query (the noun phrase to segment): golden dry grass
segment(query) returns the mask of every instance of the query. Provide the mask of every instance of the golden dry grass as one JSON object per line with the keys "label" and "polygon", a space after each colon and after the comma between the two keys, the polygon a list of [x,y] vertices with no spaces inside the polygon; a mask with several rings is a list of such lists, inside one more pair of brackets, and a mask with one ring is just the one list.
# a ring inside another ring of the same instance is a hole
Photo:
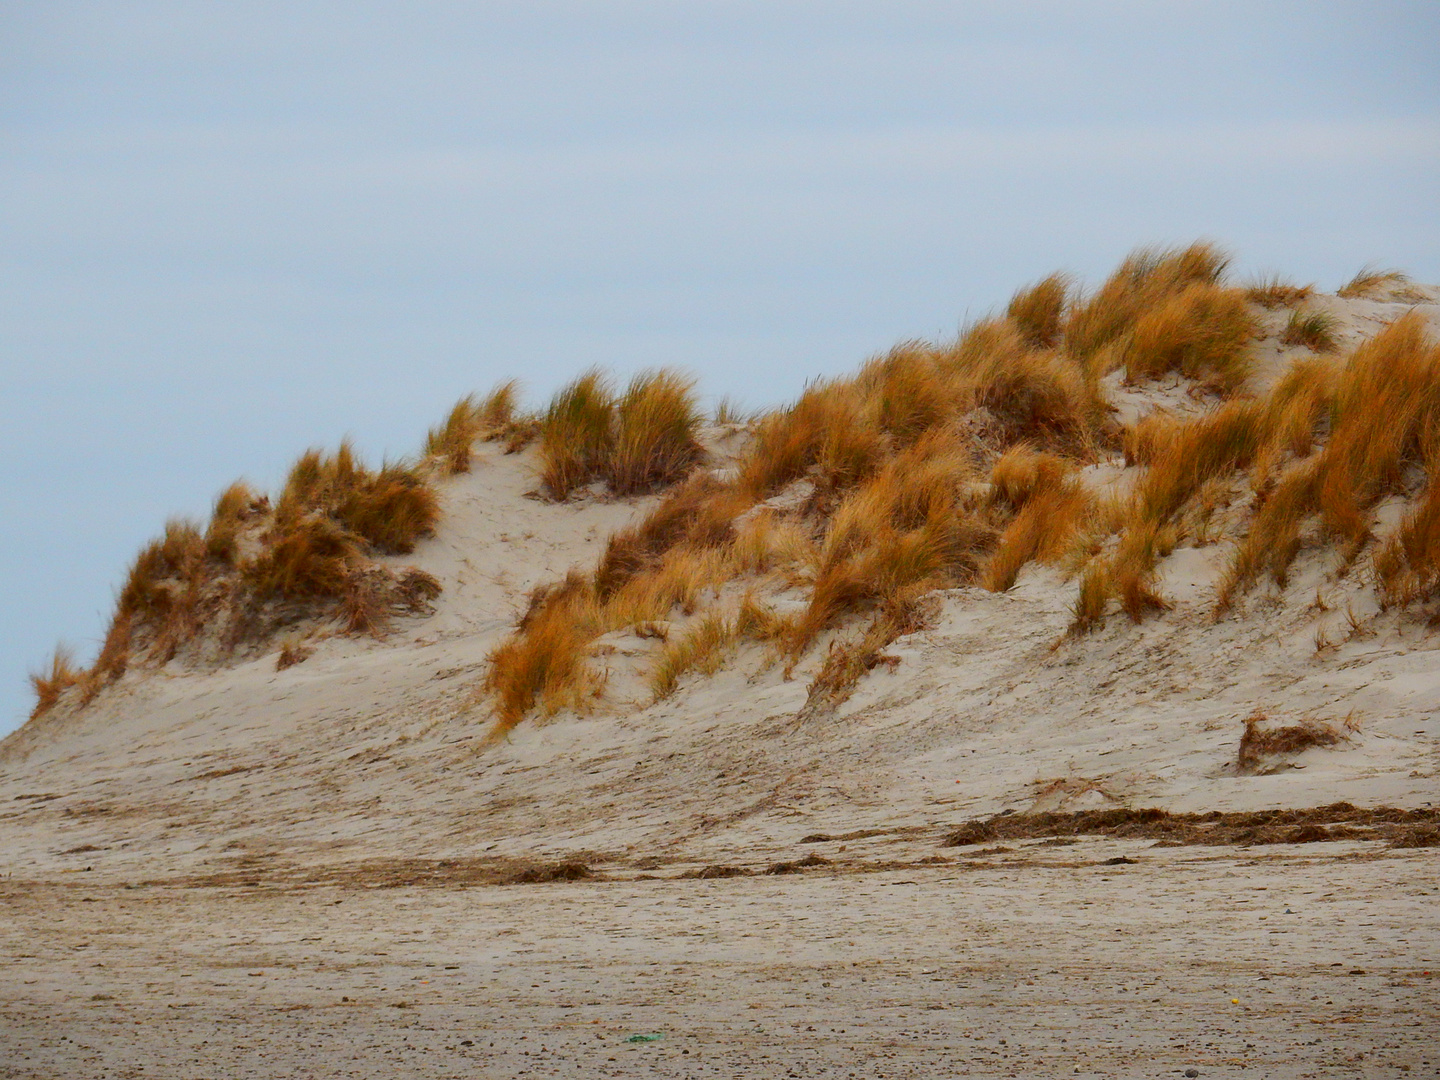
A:
{"label": "golden dry grass", "polygon": [[1422,462],[1429,456],[1429,445],[1440,422],[1440,349],[1428,337],[1423,319],[1413,312],[1399,319],[1357,349],[1343,368],[1317,365],[1296,371],[1275,390],[1278,401],[1268,410],[1275,437],[1289,441],[1291,451],[1307,450],[1322,415],[1330,427],[1329,439],[1320,451],[1302,458],[1285,470],[1254,518],[1249,534],[1237,547],[1219,593],[1222,611],[1265,570],[1283,587],[1290,564],[1301,549],[1301,528],[1309,518],[1318,517],[1322,534],[1339,539],[1351,559],[1371,537],[1370,509],[1383,494],[1401,491],[1405,464]]}
{"label": "golden dry grass", "polygon": [[1057,347],[1061,340],[1073,282],[1067,274],[1055,273],[1017,292],[1012,298],[1007,308],[1007,315],[1027,344],[1036,349],[1049,349]]}
{"label": "golden dry grass", "polygon": [[301,456],[291,470],[277,504],[277,520],[288,523],[309,514],[320,514],[331,518],[382,554],[408,554],[419,540],[432,534],[440,513],[437,495],[418,470],[406,464],[387,464],[377,473],[365,467],[347,440],[333,456],[313,449]]}
{"label": "golden dry grass", "polygon": [[[1006,588],[1027,560],[1073,561],[1103,548],[1121,513],[1095,501],[1071,474],[1121,441],[1097,378],[1139,339],[1138,365],[1148,356],[1226,388],[1234,387],[1251,327],[1242,294],[1219,287],[1227,258],[1204,243],[1181,249],[1136,252],[1094,296],[1071,302],[1069,280],[1057,274],[1017,294],[1004,318],[980,320],[947,345],[908,341],[865,364],[855,377],[814,382],[792,406],[757,417],[734,484],[696,477],[673,489],[647,519],[612,536],[593,575],[539,598],[512,638],[493,654],[490,686],[501,728],[517,723],[528,710],[586,698],[567,686],[594,686],[586,651],[601,634],[694,611],[702,616],[693,633],[669,640],[659,685],[666,693],[695,657],[721,654],[723,618],[706,609],[726,582],[777,574],[780,587],[806,590],[807,607],[785,626],[781,646],[794,663],[819,635],[856,615],[870,613],[871,631],[826,661],[824,683],[844,684],[858,663],[864,671],[920,596],[940,586],[984,579],[993,587]],[[1177,527],[1170,519],[1205,472],[1187,482],[1182,472],[1195,463],[1168,459],[1156,434],[1143,451],[1158,460],[1150,503],[1167,496],[1178,505],[1134,511],[1138,525],[1107,557],[1106,595],[1136,615],[1164,603],[1148,586],[1157,552],[1173,546]],[[545,459],[553,495],[603,475],[618,408],[597,372],[556,397],[547,418],[591,417],[556,428],[594,432],[594,438],[566,439],[564,453]],[[750,508],[802,477],[815,487],[803,504],[784,514]],[[975,464],[995,464],[988,500],[976,484]],[[1096,362],[1090,353],[1112,345],[1111,359]],[[1146,527],[1144,513],[1161,515]]]}
{"label": "golden dry grass", "polygon": [[667,642],[650,676],[650,689],[654,700],[659,701],[673,693],[682,677],[689,672],[699,670],[702,674],[711,675],[718,671],[727,653],[739,636],[736,620],[713,610],[702,617],[681,635]]}
{"label": "golden dry grass", "polygon": [[492,696],[499,730],[506,731],[518,724],[531,709],[542,704],[551,713],[567,706],[581,706],[603,685],[586,661],[585,649],[593,638],[591,618],[587,618],[594,603],[592,596],[578,590],[542,604],[522,631],[515,633],[491,652],[483,690]]}
{"label": "golden dry grass", "polygon": [[348,632],[382,634],[396,612],[424,612],[440,588],[433,578],[413,570],[397,572],[371,563],[372,555],[409,552],[420,538],[431,534],[440,513],[436,496],[420,471],[406,464],[389,464],[376,473],[366,469],[347,442],[333,456],[310,450],[296,462],[275,505],[238,481],[219,495],[204,533],[193,521],[171,520],[162,536],[144,547],[129,568],[97,659],[80,681],[83,703],[91,700],[107,685],[123,676],[135,660],[161,665],[208,634],[211,649],[223,652],[301,619],[335,617]]}
{"label": "golden dry grass", "polygon": [[261,501],[245,482],[237,481],[224,490],[216,499],[205,537],[206,556],[226,564],[235,564],[239,552],[239,538],[247,523],[260,513],[268,509],[268,500]]}
{"label": "golden dry grass", "polygon": [[47,670],[29,673],[29,681],[36,698],[30,716],[32,720],[54,708],[65,691],[80,684],[87,676],[86,670],[75,665],[73,654],[68,648],[61,646],[55,649]]}
{"label": "golden dry grass", "polygon": [[473,444],[482,432],[478,405],[473,394],[458,400],[442,423],[428,432],[424,448],[425,456],[438,462],[445,473],[452,475],[470,471]]}
{"label": "golden dry grass", "polygon": [[1092,294],[1075,303],[1067,315],[1064,331],[1065,350],[1101,374],[1117,365],[1114,352],[1107,361],[1101,355],[1122,342],[1145,311],[1191,285],[1219,285],[1230,260],[1228,255],[1210,243],[1198,242],[1182,249],[1141,248],[1127,257],[1116,271]]}
{"label": "golden dry grass", "polygon": [[[1374,564],[1375,575],[1384,605],[1406,605],[1440,599],[1440,472],[1435,466],[1440,463],[1432,459],[1429,483],[1423,495],[1404,517],[1395,533],[1375,553]],[[1440,606],[1431,612],[1431,623],[1440,622]]]}
{"label": "golden dry grass", "polygon": [[516,426],[525,423],[525,418],[518,413],[519,404],[520,382],[514,378],[501,382],[472,408],[482,438],[494,440],[509,437]]}
{"label": "golden dry grass", "polygon": [[891,601],[903,593],[918,588],[925,590],[974,579],[982,555],[994,541],[994,530],[967,501],[964,490],[972,472],[963,448],[953,439],[936,432],[892,460],[875,477],[856,488],[836,509],[820,549],[809,605],[798,621],[788,646],[797,655],[820,633],[844,614]]}
{"label": "golden dry grass", "polygon": [[564,501],[575,490],[600,475],[612,448],[615,401],[609,381],[599,369],[589,369],[555,394],[542,417],[540,424],[541,479],[553,498]]}
{"label": "golden dry grass", "polygon": [[622,496],[635,494],[673,483],[681,478],[702,459],[704,452],[697,438],[701,417],[694,397],[694,380],[670,371],[640,373],[633,379],[616,405],[614,441],[604,470],[613,491]]}
{"label": "golden dry grass", "polygon": [[1351,280],[1337,290],[1336,296],[1348,299],[1394,299],[1400,302],[1411,302],[1419,296],[1408,288],[1411,279],[1404,273],[1395,269],[1383,270],[1370,266],[1365,266]]}
{"label": "golden dry grass", "polygon": [[1336,351],[1338,347],[1336,318],[1326,312],[1297,310],[1292,312],[1279,338],[1281,344],[1304,347],[1318,353],[1326,353]]}
{"label": "golden dry grass", "polygon": [[1004,591],[1013,587],[1021,569],[1031,560],[1055,564],[1072,550],[1093,513],[1094,500],[1083,483],[1067,475],[1062,474],[1046,482],[1037,481],[1017,503],[1013,494],[1005,498],[1018,508],[1013,517],[1001,533],[993,551],[984,564],[980,577],[981,585],[992,591]]}
{"label": "golden dry grass", "polygon": [[333,518],[317,513],[283,513],[267,533],[261,553],[242,567],[241,577],[251,595],[260,600],[297,600],[343,597],[352,572],[363,562],[363,547],[358,537]]}
{"label": "golden dry grass", "polygon": [[1254,282],[1244,289],[1246,300],[1268,309],[1295,307],[1312,298],[1316,291],[1313,285],[1299,286],[1287,281],[1275,274]]}
{"label": "golden dry grass", "polygon": [[1257,326],[1240,290],[1222,288],[1208,283],[1194,283],[1168,296],[1137,317],[1123,358],[1127,380],[1132,382],[1174,371],[1228,394],[1243,386],[1252,366],[1249,346],[1257,333]]}

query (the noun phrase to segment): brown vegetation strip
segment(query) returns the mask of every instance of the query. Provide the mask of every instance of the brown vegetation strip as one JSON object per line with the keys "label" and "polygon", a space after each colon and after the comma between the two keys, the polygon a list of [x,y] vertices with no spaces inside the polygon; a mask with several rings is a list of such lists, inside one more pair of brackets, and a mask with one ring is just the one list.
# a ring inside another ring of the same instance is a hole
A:
{"label": "brown vegetation strip", "polygon": [[964,846],[1004,840],[1092,835],[1131,839],[1153,839],[1165,845],[1242,845],[1320,842],[1334,840],[1385,840],[1395,847],[1440,847],[1440,807],[1410,810],[1382,807],[1363,810],[1344,802],[1316,808],[1242,812],[1172,813],[1159,809],[1119,809],[1058,813],[1010,814],[964,823],[946,838],[944,846]]}
{"label": "brown vegetation strip", "polygon": [[357,888],[437,887],[447,888],[561,882],[595,879],[596,875],[587,863],[575,858],[552,861],[493,858],[463,858],[445,859],[395,858],[367,860],[321,867],[267,866],[248,865],[210,874],[191,876],[176,881],[158,880],[144,883],[150,885],[180,884],[192,888],[248,886],[299,887],[335,886]]}

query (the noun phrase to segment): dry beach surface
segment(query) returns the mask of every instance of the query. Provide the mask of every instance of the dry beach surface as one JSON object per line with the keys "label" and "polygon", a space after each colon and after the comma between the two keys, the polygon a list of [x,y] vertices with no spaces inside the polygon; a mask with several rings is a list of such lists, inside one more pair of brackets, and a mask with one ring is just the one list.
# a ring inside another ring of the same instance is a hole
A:
{"label": "dry beach surface", "polygon": [[[0,746],[0,1077],[579,1076],[1248,1076],[1440,1076],[1440,847],[1400,847],[1381,839],[1238,846],[1156,846],[1154,839],[1095,836],[947,846],[956,825],[998,813],[1159,806],[1175,812],[1353,805],[1422,808],[1440,805],[1440,634],[1407,614],[1380,611],[1366,582],[1336,573],[1333,551],[1305,552],[1284,593],[1259,591],[1219,622],[1209,617],[1226,546],[1179,547],[1160,566],[1174,610],[1137,627],[1120,618],[1085,640],[1064,639],[1075,583],[1032,564],[1008,593],[946,589],[931,627],[903,640],[837,711],[806,710],[806,686],[825,644],[789,680],[754,647],[653,706],[643,683],[656,643],[624,632],[601,639],[609,692],[596,713],[525,724],[493,743],[473,694],[487,653],[510,628],[529,588],[597,558],[607,535],[652,505],[591,495],[560,506],[532,498],[534,460],[480,446],[471,473],[444,482],[442,531],[408,558],[445,585],[434,615],[405,621],[385,642],[318,636],[305,663],[277,672],[274,649],[229,666],[129,676],[82,711],[62,705]],[[1235,769],[1242,721],[1253,713],[1351,724],[1342,743],[1286,758],[1259,775]],[[1351,345],[1405,309],[1403,305],[1328,299]],[[1178,383],[1112,392],[1119,410],[1200,408]],[[717,428],[707,435],[721,469],[745,436]],[[1087,469],[1095,485],[1128,482],[1120,463]],[[1268,342],[1259,378],[1273,377],[1289,354]],[[582,864],[589,878],[511,883]],[[813,855],[822,860],[775,875],[763,870]],[[709,866],[752,873],[695,878]]]}

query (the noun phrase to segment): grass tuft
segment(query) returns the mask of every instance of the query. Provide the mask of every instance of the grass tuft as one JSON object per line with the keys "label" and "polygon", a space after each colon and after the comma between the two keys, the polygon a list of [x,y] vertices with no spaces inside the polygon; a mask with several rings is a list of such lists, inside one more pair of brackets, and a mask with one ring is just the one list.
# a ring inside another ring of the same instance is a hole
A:
{"label": "grass tuft", "polygon": [[474,395],[469,395],[456,402],[443,423],[428,432],[424,449],[425,456],[439,462],[445,474],[452,475],[469,472],[474,443],[482,430]]}
{"label": "grass tuft", "polygon": [[210,523],[205,533],[205,548],[208,557],[228,565],[235,565],[239,552],[239,536],[251,520],[268,509],[268,501],[257,497],[245,483],[237,481],[224,490],[215,502]]}
{"label": "grass tuft", "polygon": [[73,652],[61,645],[53,653],[47,670],[30,673],[29,680],[36,699],[30,715],[31,720],[53,709],[65,691],[82,683],[88,673],[74,664]]}
{"label": "grass tuft", "polygon": [[1062,337],[1072,281],[1068,275],[1057,273],[1017,292],[1012,298],[1007,308],[1007,315],[1014,323],[1021,336],[1030,347],[1037,349],[1050,349],[1058,346]]}
{"label": "grass tuft", "polygon": [[1411,283],[1409,276],[1398,270],[1383,270],[1367,265],[1337,291],[1337,296],[1348,299],[1395,299],[1399,302],[1411,302],[1421,297],[1408,287]]}
{"label": "grass tuft", "polygon": [[1277,275],[1272,275],[1245,287],[1245,296],[1247,300],[1269,310],[1295,307],[1312,298],[1316,288],[1312,285],[1299,286],[1285,281]]}
{"label": "grass tuft", "polygon": [[1226,393],[1233,393],[1246,381],[1252,365],[1249,347],[1258,329],[1240,291],[1198,282],[1168,297],[1137,318],[1124,360],[1127,381],[1132,382],[1174,371]]}
{"label": "grass tuft", "polygon": [[1066,351],[1098,375],[1113,367],[1120,350],[1109,347],[1120,346],[1144,312],[1191,285],[1218,286],[1229,263],[1229,256],[1210,243],[1199,242],[1182,249],[1143,248],[1133,252],[1093,294],[1074,305],[1065,319],[1064,342]]}
{"label": "grass tuft", "polygon": [[1279,339],[1282,344],[1305,347],[1316,353],[1334,352],[1338,349],[1337,322],[1333,315],[1322,311],[1305,311],[1298,309],[1292,312]]}
{"label": "grass tuft", "polygon": [[697,438],[701,418],[693,394],[694,380],[670,371],[663,370],[636,375],[617,404],[614,444],[604,468],[612,489],[618,495],[631,495],[673,483],[681,478],[702,459],[704,452]]}
{"label": "grass tuft", "polygon": [[614,397],[609,382],[598,369],[589,369],[555,394],[543,416],[540,425],[542,480],[553,498],[563,501],[576,489],[588,483],[599,475],[609,457],[613,443]]}

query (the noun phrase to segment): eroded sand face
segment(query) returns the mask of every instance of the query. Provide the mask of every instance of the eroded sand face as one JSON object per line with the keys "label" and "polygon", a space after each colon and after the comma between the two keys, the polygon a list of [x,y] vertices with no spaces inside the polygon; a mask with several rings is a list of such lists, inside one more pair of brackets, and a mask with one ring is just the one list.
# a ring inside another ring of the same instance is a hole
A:
{"label": "eroded sand face", "polygon": [[[0,971],[0,1077],[585,1076],[1176,1076],[1193,1067],[1204,1077],[1361,1077],[1440,1074],[1440,900],[1434,851],[1379,851],[1376,844],[1308,844],[1304,850],[1157,848],[1131,842],[1086,839],[1069,845],[1024,844],[1012,853],[853,875],[830,870],[718,880],[634,880],[465,888],[88,886],[82,872],[63,882],[0,885],[6,965]],[[661,1041],[629,1044],[628,1036],[653,1032]]]}

